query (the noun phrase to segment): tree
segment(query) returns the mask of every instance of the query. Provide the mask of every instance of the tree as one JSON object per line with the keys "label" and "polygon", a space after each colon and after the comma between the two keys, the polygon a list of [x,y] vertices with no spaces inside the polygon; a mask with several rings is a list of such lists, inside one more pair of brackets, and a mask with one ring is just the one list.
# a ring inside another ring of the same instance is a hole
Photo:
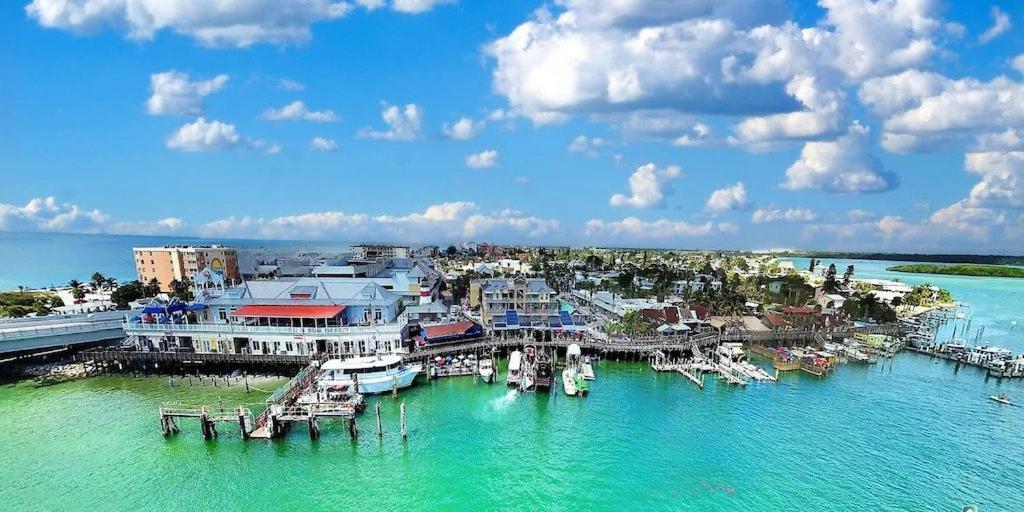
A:
{"label": "tree", "polygon": [[851,264],[847,266],[846,270],[843,277],[843,285],[849,285],[850,281],[854,274],[854,265]]}
{"label": "tree", "polygon": [[589,270],[596,270],[600,269],[603,265],[603,261],[601,257],[595,254],[591,254],[586,257],[586,264]]}
{"label": "tree", "polygon": [[838,283],[836,279],[836,267],[834,263],[828,267],[826,272],[824,281],[823,288],[826,293],[833,293],[838,291]]}
{"label": "tree", "polygon": [[143,289],[145,297],[149,297],[158,295],[161,291],[159,282],[156,278],[152,278],[148,283],[144,285]]}
{"label": "tree", "polygon": [[193,296],[190,279],[186,277],[179,281],[175,279],[170,282],[171,296],[185,301],[189,301],[193,300]]}
{"label": "tree", "polygon": [[138,281],[130,281],[119,286],[111,295],[111,301],[115,303],[119,309],[127,309],[130,303],[136,300],[143,298],[145,295],[144,285]]}
{"label": "tree", "polygon": [[68,284],[68,285],[71,290],[72,297],[77,301],[81,301],[85,297],[86,293],[81,282],[76,279],[72,279]]}
{"label": "tree", "polygon": [[809,262],[809,266],[808,271],[811,273],[813,273],[815,269],[817,262],[815,258],[811,257]]}
{"label": "tree", "polygon": [[447,247],[446,253],[448,257],[452,257],[456,255],[458,251],[456,247],[452,245],[451,245]]}
{"label": "tree", "polygon": [[105,276],[99,272],[96,272],[91,276],[90,283],[93,289],[94,290],[98,290],[105,285],[107,281]]}

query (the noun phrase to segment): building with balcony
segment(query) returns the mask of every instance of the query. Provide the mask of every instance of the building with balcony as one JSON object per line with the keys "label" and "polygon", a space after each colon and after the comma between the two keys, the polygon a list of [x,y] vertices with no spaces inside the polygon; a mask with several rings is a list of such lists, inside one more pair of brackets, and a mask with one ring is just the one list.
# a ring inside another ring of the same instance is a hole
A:
{"label": "building with balcony", "polygon": [[373,261],[373,260],[393,258],[409,258],[412,254],[409,246],[373,244],[352,245],[350,248],[356,259]]}
{"label": "building with balcony", "polygon": [[479,307],[482,325],[491,332],[501,331],[557,329],[561,327],[560,306],[556,292],[541,278],[528,278],[521,276],[510,278],[496,278],[473,280],[470,285],[470,307]]}
{"label": "building with balcony", "polygon": [[202,353],[321,355],[325,358],[408,352],[408,321],[400,295],[372,282],[363,283],[345,279],[321,278],[300,278],[245,282],[241,285],[220,289],[197,290],[198,299],[193,303],[151,304],[124,324],[125,331],[141,350],[197,352]]}
{"label": "building with balcony", "polygon": [[192,280],[202,270],[208,268],[215,272],[221,273],[226,281],[234,283],[240,281],[237,251],[233,248],[216,245],[210,246],[184,246],[138,247],[132,249],[139,281],[146,284],[154,279],[159,283],[161,292],[172,292],[170,282],[177,281]]}

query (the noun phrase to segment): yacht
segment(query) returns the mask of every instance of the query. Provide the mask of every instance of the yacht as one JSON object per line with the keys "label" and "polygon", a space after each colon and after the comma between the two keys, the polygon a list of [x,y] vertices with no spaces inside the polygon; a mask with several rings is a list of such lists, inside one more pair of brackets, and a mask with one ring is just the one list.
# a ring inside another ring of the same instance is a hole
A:
{"label": "yacht", "polygon": [[518,387],[520,384],[522,373],[522,353],[517,350],[510,353],[507,376],[507,383],[509,386]]}
{"label": "yacht", "polygon": [[479,375],[485,382],[490,383],[494,381],[495,373],[492,360],[490,359],[483,359],[479,361],[478,370]]}
{"label": "yacht", "polygon": [[378,356],[358,357],[342,360],[334,359],[326,361],[321,365],[318,380],[320,387],[329,390],[342,390],[349,389],[358,383],[358,394],[376,394],[389,392],[395,389],[402,389],[410,386],[418,373],[423,369],[421,364],[405,364],[400,356],[392,354]]}

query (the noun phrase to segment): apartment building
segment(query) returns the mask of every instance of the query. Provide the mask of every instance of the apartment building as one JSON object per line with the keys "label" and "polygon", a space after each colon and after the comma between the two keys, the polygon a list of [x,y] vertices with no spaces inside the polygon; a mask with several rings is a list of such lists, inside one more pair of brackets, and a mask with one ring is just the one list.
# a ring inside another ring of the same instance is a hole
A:
{"label": "apartment building", "polygon": [[143,247],[132,248],[137,272],[140,282],[147,283],[154,279],[159,283],[161,292],[172,292],[170,283],[175,280],[194,279],[195,275],[207,268],[220,273],[228,283],[240,281],[237,253],[236,249],[217,245],[207,246],[183,246]]}

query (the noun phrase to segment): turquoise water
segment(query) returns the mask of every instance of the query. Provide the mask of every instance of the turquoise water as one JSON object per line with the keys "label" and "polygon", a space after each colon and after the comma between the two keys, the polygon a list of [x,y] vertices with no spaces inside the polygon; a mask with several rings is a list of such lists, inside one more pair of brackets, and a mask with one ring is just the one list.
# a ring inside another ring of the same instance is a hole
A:
{"label": "turquoise water", "polygon": [[[1024,352],[1024,279],[936,275],[889,272],[885,268],[908,262],[865,260],[826,260],[821,263],[826,267],[833,262],[841,274],[849,264],[855,265],[855,277],[898,280],[911,285],[930,284],[950,290],[956,300],[971,306],[961,309],[965,316],[963,321],[949,323],[940,330],[938,337],[940,341],[948,341],[955,326],[960,333],[970,324],[969,338],[972,342],[976,333],[984,326],[983,341],[995,345],[1011,348],[1016,352]],[[787,258],[799,269],[806,269],[810,262],[805,258]]]}
{"label": "turquoise water", "polygon": [[[324,438],[312,443],[304,429],[296,427],[284,440],[245,442],[224,425],[220,440],[203,442],[196,425],[184,423],[181,436],[163,439],[155,412],[163,401],[258,403],[268,394],[239,388],[170,386],[164,378],[101,377],[39,389],[27,384],[0,386],[0,510],[453,510],[730,510],[959,511],[964,504],[981,504],[983,511],[1024,511],[1024,407],[1003,407],[985,398],[1000,391],[1024,403],[1024,382],[987,380],[981,371],[904,353],[895,359],[875,366],[846,365],[822,380],[803,374],[783,375],[780,383],[731,388],[710,380],[702,391],[677,374],[655,374],[642,363],[601,361],[589,398],[575,400],[559,393],[522,395],[466,377],[419,383],[398,397],[408,405],[410,434],[405,442],[398,435],[398,403],[388,397],[370,399],[382,402],[385,436],[377,438],[371,412],[360,416],[361,437],[353,443],[340,425],[324,424]],[[971,325],[985,325],[987,341],[1023,349],[1020,331],[1010,325],[1023,315],[1024,280],[890,274],[883,269],[893,262],[853,261],[859,277],[899,278],[909,283],[927,282],[951,289],[958,300],[970,303]],[[63,254],[54,266],[73,259],[61,272],[92,271],[89,253],[78,260]],[[135,243],[117,238],[102,254],[115,255]],[[19,253],[0,242],[0,269]],[[47,276],[54,269],[33,267],[18,276]]]}
{"label": "turquoise water", "polygon": [[[557,393],[522,395],[466,377],[421,383],[398,396],[408,404],[409,439],[399,438],[397,401],[382,397],[385,437],[377,438],[371,412],[360,416],[361,435],[354,444],[340,425],[326,425],[322,440],[311,443],[304,428],[294,428],[283,441],[244,441],[224,426],[220,440],[203,442],[196,425],[185,424],[181,435],[167,440],[161,437],[155,412],[161,401],[189,397],[212,401],[225,390],[168,388],[165,379],[98,378],[40,389],[23,385],[0,388],[0,427],[3,455],[0,459],[0,500],[5,510],[334,510],[359,509],[390,510],[625,510],[845,510],[958,510],[966,503],[984,503],[984,510],[1019,511],[1024,499],[1024,409],[999,406],[984,397],[999,390],[1024,397],[1021,384],[988,382],[973,368],[954,373],[951,366],[908,353],[883,366],[846,366],[823,380],[803,374],[784,375],[781,382],[735,389],[710,381],[702,392],[679,375],[654,373],[642,363],[601,362],[590,397],[576,400]],[[223,403],[260,401],[235,388]]]}

